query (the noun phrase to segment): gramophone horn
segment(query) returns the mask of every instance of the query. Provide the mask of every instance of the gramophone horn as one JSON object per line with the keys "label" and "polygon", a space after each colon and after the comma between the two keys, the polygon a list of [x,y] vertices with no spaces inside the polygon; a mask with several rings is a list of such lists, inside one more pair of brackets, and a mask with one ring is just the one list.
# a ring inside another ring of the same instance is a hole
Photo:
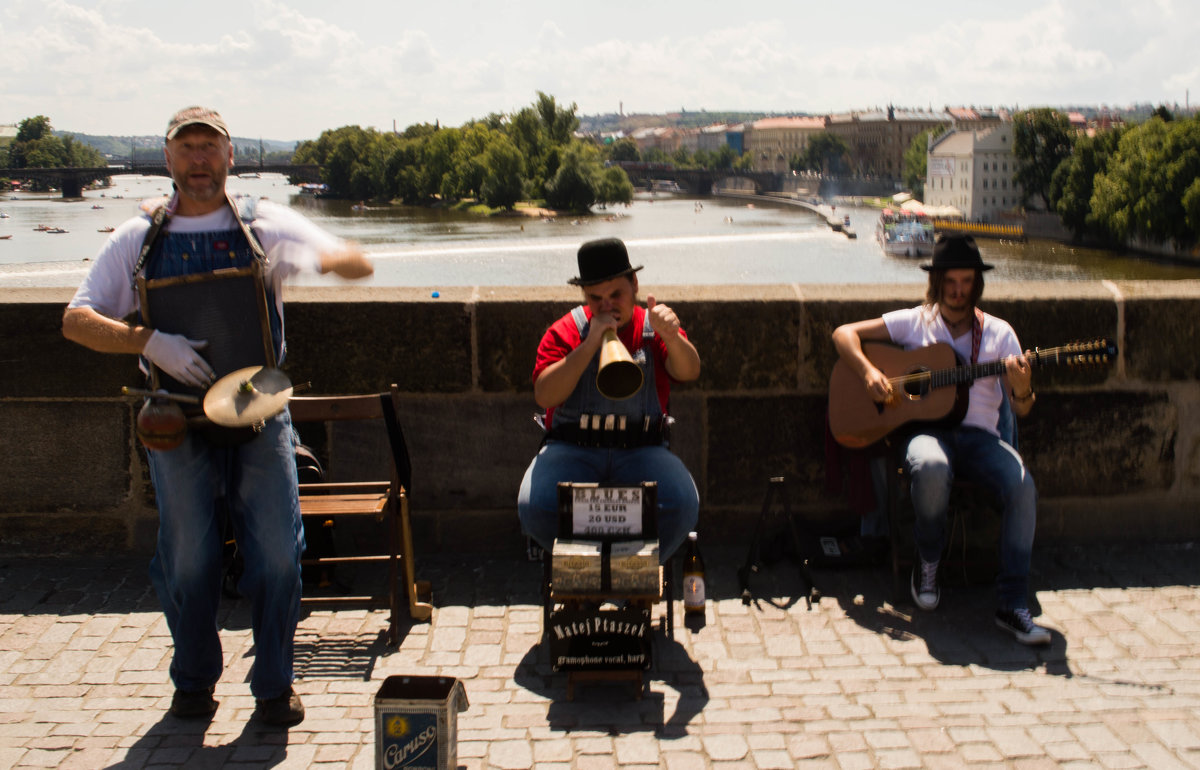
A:
{"label": "gramophone horn", "polygon": [[599,368],[596,379],[597,388],[602,395],[611,400],[622,400],[630,398],[641,389],[644,377],[641,368],[634,361],[626,346],[620,341],[612,328],[604,331],[604,341],[601,348]]}

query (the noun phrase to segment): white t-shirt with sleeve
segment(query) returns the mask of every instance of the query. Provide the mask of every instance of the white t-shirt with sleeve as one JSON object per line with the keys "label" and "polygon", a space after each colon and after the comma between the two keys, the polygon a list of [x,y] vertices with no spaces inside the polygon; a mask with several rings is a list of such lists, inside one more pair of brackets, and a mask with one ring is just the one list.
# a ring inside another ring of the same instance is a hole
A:
{"label": "white t-shirt with sleeve", "polygon": [[[958,337],[954,338],[936,306],[922,306],[885,313],[882,317],[893,342],[909,351],[940,342],[950,343],[963,362],[970,362],[972,349],[972,332],[970,328]],[[970,387],[968,409],[961,425],[980,428],[998,436],[999,411],[1004,397],[1002,376],[977,379]],[[977,364],[1003,359],[1010,355],[1020,355],[1022,351],[1016,334],[1009,323],[985,312]]]}
{"label": "white t-shirt with sleeve", "polygon": [[[138,308],[138,296],[131,276],[151,221],[148,214],[129,219],[111,233],[91,268],[67,307],[89,307],[110,318],[123,318]],[[268,272],[277,305],[282,303],[282,283],[284,279],[301,271],[317,271],[318,253],[337,249],[343,242],[288,207],[268,201],[258,201],[255,206],[255,216],[251,228],[272,263]],[[171,216],[165,229],[172,233],[209,232],[237,229],[236,218],[227,205],[202,216]]]}

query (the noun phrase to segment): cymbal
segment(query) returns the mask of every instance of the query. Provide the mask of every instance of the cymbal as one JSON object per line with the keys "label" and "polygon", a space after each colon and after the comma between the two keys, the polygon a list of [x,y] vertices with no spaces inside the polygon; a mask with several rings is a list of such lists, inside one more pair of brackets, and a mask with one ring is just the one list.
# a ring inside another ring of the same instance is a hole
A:
{"label": "cymbal", "polygon": [[216,381],[205,394],[203,404],[204,413],[212,422],[224,427],[246,427],[261,423],[283,411],[286,407],[293,391],[290,379],[279,369],[260,366],[254,366],[233,371]]}

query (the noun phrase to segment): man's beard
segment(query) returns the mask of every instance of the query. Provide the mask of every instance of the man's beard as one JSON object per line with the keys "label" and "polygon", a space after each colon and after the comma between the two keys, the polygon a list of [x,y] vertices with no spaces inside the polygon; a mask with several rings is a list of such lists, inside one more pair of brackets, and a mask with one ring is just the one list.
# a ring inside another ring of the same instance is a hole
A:
{"label": "man's beard", "polygon": [[198,186],[188,175],[184,175],[182,179],[175,179],[176,186],[180,192],[188,197],[201,202],[208,202],[222,195],[226,176],[221,174],[219,170],[208,170],[208,182]]}

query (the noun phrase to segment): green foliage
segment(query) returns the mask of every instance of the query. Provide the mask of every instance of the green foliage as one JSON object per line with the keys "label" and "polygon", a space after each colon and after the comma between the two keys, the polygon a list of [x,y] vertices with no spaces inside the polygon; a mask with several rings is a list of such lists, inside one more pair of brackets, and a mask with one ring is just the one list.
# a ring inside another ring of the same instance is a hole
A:
{"label": "green foliage", "polygon": [[39,115],[39,116],[27,118],[21,121],[18,126],[18,132],[15,141],[17,143],[35,141],[47,136],[51,135],[51,123],[49,118],[45,116]]}
{"label": "green foliage", "polygon": [[641,160],[641,156],[637,144],[629,136],[616,141],[608,149],[610,159],[614,161],[626,161],[635,162]]}
{"label": "green foliage", "polygon": [[582,145],[577,145],[568,148],[562,157],[554,176],[546,185],[546,203],[553,208],[585,213],[597,199],[592,170],[588,165],[595,166],[586,157]]}
{"label": "green foliage", "polygon": [[902,180],[905,185],[918,200],[924,200],[924,185],[927,174],[928,147],[931,138],[935,139],[947,130],[946,124],[940,124],[931,130],[919,132],[913,139],[903,156]]}
{"label": "green foliage", "polygon": [[412,125],[399,134],[351,126],[323,132],[316,141],[300,143],[293,158],[296,164],[317,164],[333,195],[358,199],[399,199],[410,204],[438,200],[447,204],[479,198],[491,209],[511,208],[527,194],[540,195],[545,190],[552,204],[583,212],[594,202],[631,201],[633,188],[623,170],[602,168],[599,148],[574,136],[579,123],[574,103],[564,108],[552,97],[538,91],[537,101],[510,116],[493,114],[455,129],[428,124]]}
{"label": "green foliage", "polygon": [[1093,214],[1091,203],[1096,175],[1106,168],[1109,158],[1115,153],[1122,133],[1120,128],[1090,136],[1082,136],[1077,139],[1071,156],[1056,169],[1051,179],[1050,200],[1054,210],[1058,213],[1064,225],[1079,237],[1100,229]]}
{"label": "green foliage", "polygon": [[1166,122],[1156,116],[1140,125],[1125,131],[1104,170],[1096,173],[1091,201],[1092,214],[1095,227],[1119,243],[1138,237],[1190,246],[1200,242],[1200,148],[1200,117]]}
{"label": "green foliage", "polygon": [[1016,113],[1013,118],[1013,151],[1017,166],[1014,179],[1020,186],[1027,200],[1034,194],[1041,198],[1046,210],[1052,210],[1050,191],[1052,178],[1058,166],[1070,156],[1072,151],[1072,139],[1069,120],[1065,114],[1050,108],[1039,108]]}
{"label": "green foliage", "polygon": [[510,209],[524,197],[524,159],[515,145],[507,136],[497,133],[484,152],[482,164],[487,170],[480,192],[483,201],[489,206]]}
{"label": "green foliage", "polygon": [[841,137],[822,131],[812,136],[802,153],[790,159],[789,164],[793,170],[812,170],[834,175],[843,173],[847,168],[846,159],[849,154],[849,147]]}
{"label": "green foliage", "polygon": [[607,167],[601,171],[596,184],[596,194],[597,202],[602,204],[613,203],[632,203],[634,188],[625,171],[618,167]]}
{"label": "green foliage", "polygon": [[[0,162],[10,168],[103,168],[108,164],[100,152],[69,134],[55,135],[52,130],[50,119],[44,115],[23,119],[19,124],[16,137],[9,145],[6,151],[0,151]],[[37,191],[49,188],[46,182],[36,181],[30,186]],[[91,182],[95,178],[82,181]]]}

